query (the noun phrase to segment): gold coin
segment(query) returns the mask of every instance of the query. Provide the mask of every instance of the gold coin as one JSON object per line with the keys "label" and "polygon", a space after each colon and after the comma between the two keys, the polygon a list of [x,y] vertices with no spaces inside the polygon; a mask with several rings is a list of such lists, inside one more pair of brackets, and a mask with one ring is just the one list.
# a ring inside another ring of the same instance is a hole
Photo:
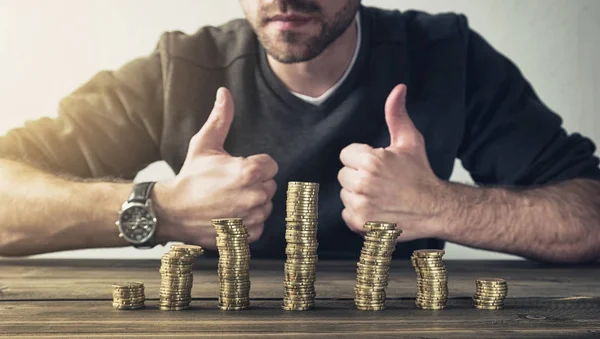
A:
{"label": "gold coin", "polygon": [[445,252],[444,250],[434,249],[423,249],[421,250],[414,250],[413,254],[418,257],[439,257],[444,256]]}
{"label": "gold coin", "polygon": [[113,289],[142,289],[144,286],[142,282],[125,282],[123,283],[115,283],[112,285]]}
{"label": "gold coin", "polygon": [[505,284],[507,283],[505,279],[499,278],[494,278],[487,277],[483,278],[478,278],[476,279],[476,283],[487,284]]}
{"label": "gold coin", "polygon": [[378,301],[372,302],[364,302],[355,300],[355,306],[360,307],[385,307],[385,302]]}
{"label": "gold coin", "polygon": [[314,305],[300,306],[295,306],[281,305],[282,309],[288,311],[305,311],[310,310],[314,308]]}
{"label": "gold coin", "polygon": [[198,253],[202,254],[204,251],[202,247],[197,245],[181,244],[174,244],[172,245],[171,246],[171,250],[175,251],[179,251],[190,252],[194,254]]}
{"label": "gold coin", "polygon": [[137,310],[145,308],[145,305],[137,305],[133,306],[127,305],[114,305],[113,303],[113,307],[118,310]]}
{"label": "gold coin", "polygon": [[385,308],[385,306],[377,307],[361,306],[357,306],[356,308],[361,311],[377,311],[384,310]]}
{"label": "gold coin", "polygon": [[433,306],[417,305],[417,307],[422,309],[425,310],[442,310],[446,308],[445,304],[443,307],[442,305],[438,306]]}
{"label": "gold coin", "polygon": [[397,226],[397,224],[392,222],[380,221],[366,221],[364,225],[364,228],[368,230],[381,229],[388,229],[395,230]]}
{"label": "gold coin", "polygon": [[478,291],[473,295],[477,297],[497,298],[504,298],[508,295],[505,293],[483,293],[480,291]]}
{"label": "gold coin", "polygon": [[485,310],[499,310],[503,309],[503,306],[490,306],[476,305],[474,304],[473,306],[478,309]]}

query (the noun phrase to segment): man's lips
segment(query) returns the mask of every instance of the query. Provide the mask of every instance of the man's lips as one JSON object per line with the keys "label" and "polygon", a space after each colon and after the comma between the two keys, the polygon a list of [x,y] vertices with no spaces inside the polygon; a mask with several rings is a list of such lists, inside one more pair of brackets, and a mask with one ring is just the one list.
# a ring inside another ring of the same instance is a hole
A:
{"label": "man's lips", "polygon": [[276,15],[268,19],[268,24],[272,25],[281,30],[288,30],[300,27],[305,25],[309,23],[313,18],[309,16],[305,16],[294,14],[284,14],[280,15]]}

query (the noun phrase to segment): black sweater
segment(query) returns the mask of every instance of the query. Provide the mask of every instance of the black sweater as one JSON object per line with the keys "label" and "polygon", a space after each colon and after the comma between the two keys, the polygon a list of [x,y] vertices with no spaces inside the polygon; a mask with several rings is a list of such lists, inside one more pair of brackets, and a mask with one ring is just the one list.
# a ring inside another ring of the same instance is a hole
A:
{"label": "black sweater", "polygon": [[[594,143],[578,134],[566,134],[559,117],[541,102],[515,65],[495,50],[480,36],[469,28],[465,16],[451,14],[431,15],[412,11],[403,13],[363,7],[361,11],[362,43],[355,66],[338,90],[320,106],[313,106],[290,93],[268,66],[265,54],[246,20],[236,20],[219,27],[204,27],[191,36],[178,32],[165,33],[152,55],[134,60],[118,70],[101,72],[62,101],[58,118],[30,122],[0,138],[0,155],[24,160],[49,170],[81,177],[111,177],[131,178],[152,161],[165,160],[177,174],[183,163],[189,140],[202,126],[211,110],[217,88],[224,85],[232,92],[236,107],[235,119],[224,148],[234,156],[268,153],[278,162],[280,170],[276,178],[279,189],[274,198],[274,210],[259,241],[251,246],[253,257],[284,257],[285,202],[287,181],[311,181],[320,183],[319,254],[321,258],[358,258],[363,239],[349,230],[341,219],[340,185],[336,178],[341,166],[338,153],[346,146],[356,142],[382,148],[389,145],[389,135],[384,118],[384,102],[393,87],[401,82],[408,85],[407,109],[415,125],[424,136],[430,164],[438,177],[448,180],[457,157],[478,185],[539,186],[577,177],[600,178]],[[443,248],[443,242],[434,238],[398,244],[395,256],[407,258],[415,248]]]}

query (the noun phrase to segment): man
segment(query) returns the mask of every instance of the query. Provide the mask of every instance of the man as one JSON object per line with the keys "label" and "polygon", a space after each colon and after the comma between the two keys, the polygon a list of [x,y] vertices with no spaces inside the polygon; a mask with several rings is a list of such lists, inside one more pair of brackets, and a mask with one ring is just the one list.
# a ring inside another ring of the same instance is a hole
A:
{"label": "man", "polygon": [[[0,255],[14,256],[90,247],[148,246],[169,241],[192,243],[215,250],[215,233],[209,222],[214,217],[242,217],[249,230],[253,257],[284,258],[284,221],[286,186],[289,181],[320,182],[319,254],[321,258],[356,258],[360,253],[362,226],[366,220],[392,221],[403,230],[394,256],[405,258],[416,248],[442,248],[445,241],[514,254],[538,260],[556,262],[584,262],[600,258],[600,172],[593,142],[577,134],[566,135],[559,117],[544,105],[516,67],[467,26],[465,16],[447,14],[432,16],[416,12],[402,13],[362,7],[359,0],[240,0],[247,20],[236,20],[218,28],[204,27],[195,34],[166,33],[152,55],[132,61],[115,72],[101,72],[62,101],[59,117],[29,123],[0,139]],[[173,180],[133,185],[128,181],[147,164],[163,159],[178,173]],[[448,182],[455,159],[459,157],[480,188]]]}

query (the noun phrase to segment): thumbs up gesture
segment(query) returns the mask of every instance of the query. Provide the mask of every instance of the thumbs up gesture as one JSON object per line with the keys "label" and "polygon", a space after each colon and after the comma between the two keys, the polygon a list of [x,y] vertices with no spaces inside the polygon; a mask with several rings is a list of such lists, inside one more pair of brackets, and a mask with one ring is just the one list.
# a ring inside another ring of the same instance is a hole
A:
{"label": "thumbs up gesture", "polygon": [[342,187],[341,198],[345,208],[341,216],[350,229],[358,233],[364,234],[363,224],[367,221],[379,221],[396,222],[403,233],[398,240],[405,241],[420,238],[436,236],[438,232],[430,221],[438,206],[436,199],[439,189],[443,183],[433,172],[428,161],[423,137],[413,124],[406,110],[406,97],[407,89],[405,85],[398,85],[392,90],[385,104],[385,117],[389,130],[391,143],[388,147],[375,149],[365,144],[351,144],[342,150],[340,158],[344,166],[337,175]]}
{"label": "thumbs up gesture", "polygon": [[158,231],[164,234],[163,238],[170,240],[197,244],[210,249],[216,249],[216,233],[211,224],[211,219],[236,217],[243,218],[249,233],[249,243],[257,240],[263,232],[264,223],[272,210],[272,199],[276,189],[274,177],[278,170],[278,165],[271,157],[265,154],[254,155],[249,157],[233,157],[224,150],[224,144],[234,117],[234,104],[230,93],[224,88],[220,88],[217,93],[215,104],[210,116],[198,133],[191,138],[186,158],[181,170],[173,180],[159,183],[155,186],[155,192],[158,203],[160,225]]}

